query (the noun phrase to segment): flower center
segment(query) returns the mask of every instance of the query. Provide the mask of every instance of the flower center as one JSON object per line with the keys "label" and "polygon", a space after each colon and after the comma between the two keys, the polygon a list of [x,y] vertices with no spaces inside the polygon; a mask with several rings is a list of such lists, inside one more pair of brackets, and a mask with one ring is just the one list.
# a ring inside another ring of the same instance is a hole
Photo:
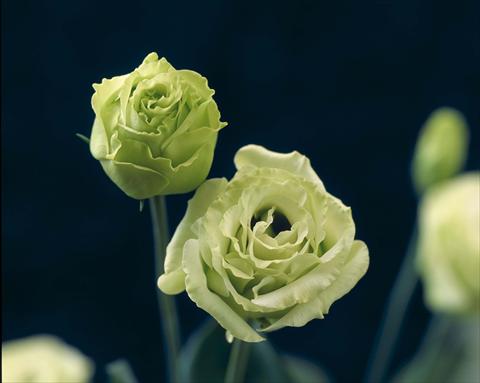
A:
{"label": "flower center", "polygon": [[[279,210],[275,207],[273,207],[272,220],[265,233],[272,237],[276,237],[280,232],[290,230],[291,228],[291,224],[286,216]],[[253,228],[257,222],[267,222],[268,218],[268,213],[271,208],[264,208],[255,213],[251,220],[250,226],[253,231]]]}
{"label": "flower center", "polygon": [[278,211],[275,211],[273,215],[273,219],[272,223],[270,227],[275,235],[283,231],[290,230],[291,226],[290,222],[288,220],[284,214]]}
{"label": "flower center", "polygon": [[167,89],[163,86],[157,86],[154,88],[146,90],[143,96],[142,101],[142,102],[147,109],[154,109],[157,107],[161,107],[162,103],[161,102],[163,98],[167,96]]}

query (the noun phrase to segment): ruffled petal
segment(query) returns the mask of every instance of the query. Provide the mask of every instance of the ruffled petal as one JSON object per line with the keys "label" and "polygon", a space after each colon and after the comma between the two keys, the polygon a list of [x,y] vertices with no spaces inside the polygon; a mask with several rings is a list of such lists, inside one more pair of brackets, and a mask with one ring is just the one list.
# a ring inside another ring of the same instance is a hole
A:
{"label": "ruffled petal", "polygon": [[318,318],[323,318],[324,314],[327,314],[331,304],[349,292],[363,276],[368,268],[369,262],[368,250],[365,244],[358,240],[354,242],[347,261],[343,266],[340,273],[335,280],[329,287],[318,293],[315,298],[302,304],[297,305],[290,310],[285,315],[261,331],[273,331],[286,326],[301,327],[313,319]]}
{"label": "ruffled petal", "polygon": [[118,95],[118,93],[123,86],[125,81],[129,77],[128,73],[127,75],[117,76],[110,79],[104,78],[100,84],[92,84],[95,91],[92,97],[91,102],[92,107],[95,113],[98,115],[102,112],[102,110],[108,102],[112,101],[112,98],[116,98]]}
{"label": "ruffled petal", "polygon": [[178,70],[177,75],[190,87],[192,92],[197,93],[192,96],[198,95],[196,96],[205,99],[209,98],[214,95],[215,91],[208,86],[208,80],[195,71],[187,70]]}
{"label": "ruffled petal", "polygon": [[329,262],[331,263],[317,265],[314,269],[310,271],[296,280],[278,289],[266,294],[260,295],[251,301],[257,305],[282,310],[297,304],[305,303],[311,300],[322,291],[329,287],[338,277],[340,273],[340,269],[341,265],[337,262]]}
{"label": "ruffled petal", "polygon": [[164,293],[171,294],[177,294],[183,291],[185,288],[184,282],[185,276],[182,269],[183,248],[186,241],[190,239],[195,238],[195,234],[191,231],[192,224],[199,218],[204,215],[211,202],[225,189],[228,183],[226,179],[223,178],[219,179],[210,179],[203,183],[196,191],[193,197],[189,200],[185,216],[179,224],[166,250],[165,267],[165,272],[158,280],[158,286]]}
{"label": "ruffled petal", "polygon": [[234,337],[247,342],[259,342],[265,340],[220,297],[209,290],[207,284],[207,279],[203,270],[198,241],[194,239],[190,239],[185,243],[183,257],[183,268],[186,275],[186,289],[190,299],[196,303],[198,307],[206,311],[215,318],[222,327],[231,333]]}
{"label": "ruffled petal", "polygon": [[244,167],[250,167],[259,168],[263,167],[268,168],[276,168],[286,170],[294,174],[318,185],[324,190],[323,184],[318,176],[311,166],[309,159],[305,156],[296,151],[287,154],[274,152],[267,149],[261,146],[255,145],[247,145],[238,150],[235,156],[234,160],[236,168],[239,170]]}

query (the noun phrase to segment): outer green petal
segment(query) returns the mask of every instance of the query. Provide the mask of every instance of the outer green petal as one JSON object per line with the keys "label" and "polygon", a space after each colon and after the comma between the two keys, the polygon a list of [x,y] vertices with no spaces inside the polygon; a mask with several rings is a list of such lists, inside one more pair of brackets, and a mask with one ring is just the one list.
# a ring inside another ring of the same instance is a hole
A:
{"label": "outer green petal", "polygon": [[327,262],[334,258],[339,251],[345,247],[350,247],[354,239],[355,233],[355,227],[350,208],[346,206],[338,199],[327,193],[327,208],[325,222],[323,227],[326,233],[324,240],[321,244],[322,247],[325,252],[321,258],[322,262]]}
{"label": "outer green petal", "polygon": [[244,320],[217,295],[208,290],[207,281],[202,265],[198,241],[194,239],[190,239],[185,244],[183,258],[183,266],[186,277],[185,283],[187,292],[190,298],[196,303],[198,307],[206,311],[216,319],[222,327],[229,331],[234,337],[247,342],[259,342],[265,339],[252,329],[245,320]]}
{"label": "outer green petal", "polygon": [[251,167],[258,168],[263,167],[284,169],[320,186],[324,189],[323,184],[318,176],[312,168],[309,159],[305,156],[296,151],[285,154],[271,151],[261,146],[255,145],[247,145],[238,150],[235,156],[234,160],[236,168],[239,170],[244,167]]}
{"label": "outer green petal", "polygon": [[365,244],[361,241],[356,240],[353,245],[348,259],[337,278],[328,288],[319,293],[316,298],[306,303],[297,305],[284,316],[262,331],[273,331],[286,326],[301,327],[313,319],[318,318],[323,318],[323,315],[328,313],[330,306],[337,300],[350,291],[363,276],[368,268],[369,262],[368,250]]}
{"label": "outer green petal", "polygon": [[215,142],[202,145],[189,160],[177,166],[174,172],[169,176],[170,181],[169,185],[163,190],[162,194],[168,195],[186,193],[192,191],[206,179],[211,167],[213,159],[215,146]]}
{"label": "outer green petal", "polygon": [[199,94],[202,98],[208,98],[214,96],[214,90],[209,88],[207,78],[203,77],[199,73],[189,70],[180,70],[176,72],[184,81],[195,89]]}
{"label": "outer green petal", "polygon": [[111,101],[114,96],[118,93],[124,84],[129,75],[124,75],[118,76],[109,79],[104,78],[100,84],[92,84],[95,91],[92,97],[91,102],[92,107],[95,113],[99,115],[106,104]]}
{"label": "outer green petal", "polygon": [[95,91],[91,100],[91,104],[96,116],[92,130],[90,142],[90,150],[95,159],[105,159],[106,155],[110,152],[109,140],[108,136],[109,136],[110,127],[104,125],[112,122],[110,121],[104,121],[102,116],[106,113],[104,111],[114,107],[110,104],[113,102],[113,98],[119,93],[128,76],[127,74],[122,76],[117,76],[110,79],[106,79],[104,78],[100,84],[92,84]]}
{"label": "outer green petal", "polygon": [[102,119],[97,117],[94,122],[90,139],[90,150],[93,157],[98,160],[105,159],[109,152],[109,141]]}
{"label": "outer green petal", "polygon": [[219,179],[210,179],[203,183],[196,191],[193,197],[189,200],[186,214],[179,224],[170,242],[167,247],[165,262],[165,273],[158,278],[158,286],[165,294],[177,294],[181,292],[185,289],[185,276],[182,269],[183,248],[186,241],[195,237],[194,233],[191,230],[191,225],[199,218],[204,215],[207,209],[211,203],[220,193],[224,191],[228,183],[226,179],[223,178]]}
{"label": "outer green petal", "polygon": [[163,175],[153,170],[129,163],[114,161],[116,160],[101,160],[101,164],[104,170],[114,183],[128,195],[133,198],[143,200],[162,193],[162,192],[167,186],[169,182]]}
{"label": "outer green petal", "polygon": [[153,157],[150,148],[144,143],[140,141],[123,138],[120,145],[111,158],[117,162],[128,163],[133,163],[138,167],[147,169],[160,174],[169,181],[162,189],[152,188],[148,194],[146,185],[132,184],[133,183],[124,184],[114,181],[124,192],[130,196],[139,193],[133,189],[137,186],[143,189],[142,198],[149,198],[153,196],[163,194],[163,195],[185,193],[191,191],[205,180],[210,169],[213,158],[215,142],[205,144],[197,149],[191,158],[175,167],[173,167],[170,159],[162,157]]}
{"label": "outer green petal", "polygon": [[200,146],[211,143],[215,144],[217,137],[217,132],[211,128],[203,127],[177,136],[173,139],[163,153],[164,156],[172,160],[172,166],[176,166],[190,159]]}

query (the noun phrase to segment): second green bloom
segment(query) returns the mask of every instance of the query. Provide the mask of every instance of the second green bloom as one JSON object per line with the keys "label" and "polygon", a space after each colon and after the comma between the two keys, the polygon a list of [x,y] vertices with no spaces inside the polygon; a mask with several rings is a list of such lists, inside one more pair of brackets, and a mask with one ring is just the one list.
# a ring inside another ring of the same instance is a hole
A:
{"label": "second green bloom", "polygon": [[205,182],[190,201],[186,213],[167,248],[164,273],[159,279],[159,287],[165,293],[176,294],[186,290],[192,300],[211,315],[233,336],[244,341],[255,342],[264,340],[258,331],[272,331],[287,326],[302,326],[314,318],[322,318],[329,310],[331,304],[349,291],[365,273],[369,265],[368,249],[362,241],[354,240],[355,228],[350,209],[327,192],[306,157],[296,152],[285,154],[276,153],[259,146],[250,145],[240,149],[236,155],[235,162],[238,172],[230,182],[225,179],[212,179]]}

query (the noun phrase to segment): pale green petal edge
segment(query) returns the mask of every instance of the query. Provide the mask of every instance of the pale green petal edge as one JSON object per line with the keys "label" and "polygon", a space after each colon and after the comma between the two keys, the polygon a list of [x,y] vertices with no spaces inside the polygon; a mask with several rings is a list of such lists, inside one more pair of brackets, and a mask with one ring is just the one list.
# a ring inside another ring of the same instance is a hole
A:
{"label": "pale green petal edge", "polygon": [[194,233],[191,230],[191,225],[199,218],[203,216],[214,199],[227,187],[228,181],[224,178],[216,178],[205,181],[196,191],[193,197],[189,200],[186,212],[184,217],[179,224],[173,236],[166,249],[165,268],[165,273],[158,278],[158,286],[165,294],[178,294],[185,290],[185,275],[182,269],[183,248],[186,241],[195,237]]}
{"label": "pale green petal edge", "polygon": [[280,153],[269,150],[261,146],[251,144],[243,147],[238,150],[234,158],[235,167],[239,170],[247,167],[258,168],[262,167],[273,168],[277,168],[286,170],[320,186],[324,191],[325,189],[321,180],[311,166],[309,159],[305,156],[296,151],[288,153]]}
{"label": "pale green petal edge", "polygon": [[[337,224],[340,218],[345,221],[341,225],[342,229],[336,242],[327,252],[320,257],[320,264],[306,274],[296,280],[277,290],[262,295],[252,300],[253,303],[263,307],[275,308],[283,310],[296,304],[301,304],[310,302],[316,297],[319,292],[324,291],[331,285],[335,283],[338,277],[342,272],[344,266],[350,259],[354,242],[355,228],[350,209],[342,204],[341,201],[333,197],[329,196],[331,198],[331,208],[336,207],[339,215],[337,218]],[[330,230],[334,230],[333,226]]]}
{"label": "pale green petal edge", "polygon": [[283,327],[289,326],[294,327],[301,327],[313,319],[318,318],[322,319],[324,315],[328,313],[329,309],[332,304],[350,291],[365,274],[369,265],[369,260],[368,249],[364,242],[356,240],[353,244],[349,258],[344,265],[336,280],[313,300],[306,303],[300,304],[291,309],[288,313],[268,327],[262,330],[266,332],[277,330]]}
{"label": "pale green petal edge", "polygon": [[225,302],[217,295],[211,292],[207,285],[207,280],[202,265],[198,240],[190,239],[185,244],[183,254],[183,268],[186,275],[185,283],[187,292],[191,300],[200,308],[204,310],[214,317],[221,326],[232,334],[234,337],[246,342],[258,342],[266,340],[261,336]]}

